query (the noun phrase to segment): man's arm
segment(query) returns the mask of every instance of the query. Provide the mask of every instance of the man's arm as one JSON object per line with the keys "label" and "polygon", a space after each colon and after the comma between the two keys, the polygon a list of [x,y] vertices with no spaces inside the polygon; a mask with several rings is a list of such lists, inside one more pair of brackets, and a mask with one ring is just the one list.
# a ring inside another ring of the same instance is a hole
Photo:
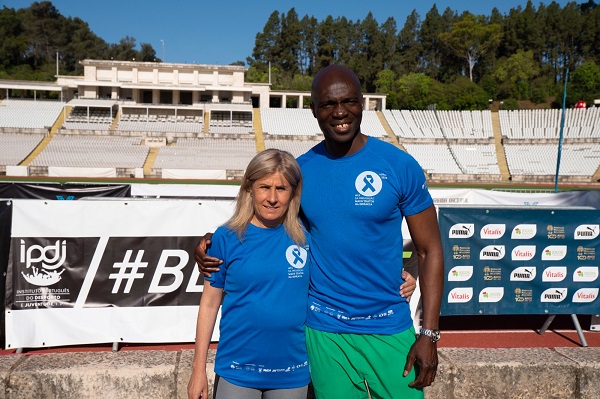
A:
{"label": "man's arm", "polygon": [[213,233],[206,233],[204,236],[200,237],[199,241],[197,245],[194,250],[194,258],[198,266],[199,271],[206,277],[211,277],[211,272],[219,272],[219,267],[224,261],[214,257],[207,256],[206,252],[211,243]]}
{"label": "man's arm", "polygon": [[[433,205],[418,214],[406,217],[406,221],[418,256],[419,280],[421,291],[423,318],[422,328],[439,330],[439,316],[443,291],[443,254],[440,234],[435,207]],[[414,382],[409,385],[417,388],[421,388],[431,385],[435,378],[438,363],[437,346],[428,336],[420,335],[408,354],[405,369],[405,376],[415,363],[419,366],[419,374]]]}

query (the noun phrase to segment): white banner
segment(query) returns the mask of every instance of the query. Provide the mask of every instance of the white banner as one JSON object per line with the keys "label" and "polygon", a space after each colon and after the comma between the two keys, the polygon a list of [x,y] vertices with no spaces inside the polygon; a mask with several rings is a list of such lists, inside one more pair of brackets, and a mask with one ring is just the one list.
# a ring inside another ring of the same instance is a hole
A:
{"label": "white banner", "polygon": [[227,180],[227,174],[225,169],[221,170],[210,170],[188,169],[168,169],[162,168],[162,178],[167,179],[204,179]]}
{"label": "white banner", "polygon": [[113,178],[117,177],[116,168],[99,168],[85,167],[87,168],[79,167],[64,167],[48,166],[48,177],[92,177]]}
{"label": "white banner", "polygon": [[8,268],[5,317],[6,321],[6,348],[21,348],[119,342],[157,343],[164,342],[194,342],[197,311],[202,289],[203,280],[193,259],[193,249],[200,235],[213,231],[231,215],[233,207],[232,201],[162,200],[118,200],[69,201],[14,200],[13,207],[10,257]]}

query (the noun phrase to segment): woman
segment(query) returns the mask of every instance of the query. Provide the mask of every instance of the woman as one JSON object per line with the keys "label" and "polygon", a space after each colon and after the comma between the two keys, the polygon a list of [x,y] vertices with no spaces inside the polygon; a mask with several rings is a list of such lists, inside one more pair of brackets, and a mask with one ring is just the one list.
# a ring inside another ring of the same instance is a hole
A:
{"label": "woman", "polygon": [[306,349],[304,324],[306,316],[309,273],[306,235],[298,217],[302,184],[300,167],[292,155],[284,151],[270,149],[257,154],[249,164],[242,181],[233,216],[213,234],[210,255],[226,260],[219,270],[205,281],[198,315],[195,350],[192,375],[188,387],[188,398],[195,399],[208,397],[208,385],[206,371],[206,358],[219,307],[223,298],[219,348],[216,355],[214,399],[236,398],[305,399],[310,379]]}

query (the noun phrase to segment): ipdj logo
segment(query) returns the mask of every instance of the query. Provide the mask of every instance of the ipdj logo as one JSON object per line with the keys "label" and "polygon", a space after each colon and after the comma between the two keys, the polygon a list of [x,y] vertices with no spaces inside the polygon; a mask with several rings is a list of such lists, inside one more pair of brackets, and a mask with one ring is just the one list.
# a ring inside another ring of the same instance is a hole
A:
{"label": "ipdj logo", "polygon": [[26,281],[32,285],[41,286],[49,286],[54,284],[61,280],[61,275],[65,269],[57,270],[64,264],[66,257],[66,241],[57,240],[54,245],[49,245],[45,246],[39,245],[32,245],[27,248],[24,240],[20,240],[20,263],[24,263],[28,273],[21,272]]}
{"label": "ipdj logo", "polygon": [[381,191],[382,187],[382,182],[381,178],[377,173],[370,171],[365,171],[358,175],[355,181],[355,187],[359,194],[364,196],[371,197],[377,195]]}

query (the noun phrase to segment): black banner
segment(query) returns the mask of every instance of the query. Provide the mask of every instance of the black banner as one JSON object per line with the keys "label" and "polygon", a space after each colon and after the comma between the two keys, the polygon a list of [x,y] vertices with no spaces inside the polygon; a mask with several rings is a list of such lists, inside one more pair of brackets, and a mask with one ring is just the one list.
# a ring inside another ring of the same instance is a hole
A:
{"label": "black banner", "polygon": [[40,184],[18,183],[0,183],[0,198],[21,199],[38,199],[61,200],[77,200],[86,197],[131,197],[131,189],[130,185],[96,185],[74,184]]}
{"label": "black banner", "polygon": [[72,308],[78,303],[80,307],[135,307],[158,306],[194,306],[198,304],[203,279],[197,272],[192,252],[198,237],[144,237],[76,238],[70,237],[18,238],[12,237],[13,250],[11,259],[12,284],[6,297],[7,309]]}

